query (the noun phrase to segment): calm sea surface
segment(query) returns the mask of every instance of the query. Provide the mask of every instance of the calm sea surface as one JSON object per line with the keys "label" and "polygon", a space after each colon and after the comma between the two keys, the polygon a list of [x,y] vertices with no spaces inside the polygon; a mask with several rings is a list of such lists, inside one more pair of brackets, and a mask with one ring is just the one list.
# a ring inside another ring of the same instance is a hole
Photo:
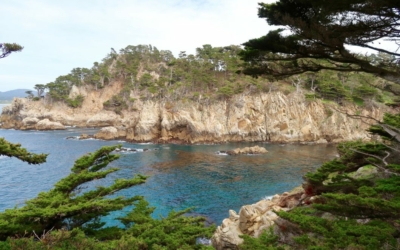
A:
{"label": "calm sea surface", "polygon": [[[69,174],[71,168],[74,162],[79,156],[97,149],[104,145],[122,144],[124,147],[138,149],[137,153],[122,153],[122,157],[109,165],[121,168],[118,172],[111,174],[108,178],[89,184],[88,188],[95,186],[110,184],[116,178],[129,178],[139,173],[150,177],[146,183],[117,193],[126,196],[142,195],[149,201],[152,206],[157,206],[154,217],[165,216],[173,209],[180,210],[190,207],[194,207],[194,213],[204,215],[214,222],[220,224],[224,218],[228,217],[228,210],[232,209],[238,211],[242,205],[254,203],[267,196],[288,191],[302,183],[302,175],[319,167],[323,162],[334,158],[336,153],[335,146],[329,145],[285,145],[262,143],[234,143],[218,145],[180,145],[134,144],[116,141],[86,140],[77,140],[65,139],[70,136],[77,136],[83,133],[94,134],[98,129],[81,129],[71,128],[64,131],[34,131],[0,130],[0,136],[13,143],[20,143],[31,152],[38,153],[48,153],[47,163],[39,165],[29,165],[16,159],[0,156],[0,211],[19,205],[23,205],[26,200],[35,197],[39,192],[49,190],[59,180]],[[217,151],[225,150],[254,145],[265,147],[270,153],[263,155],[248,155],[236,156],[216,155]],[[109,224],[113,224],[112,216],[120,216],[124,210],[106,218]]]}

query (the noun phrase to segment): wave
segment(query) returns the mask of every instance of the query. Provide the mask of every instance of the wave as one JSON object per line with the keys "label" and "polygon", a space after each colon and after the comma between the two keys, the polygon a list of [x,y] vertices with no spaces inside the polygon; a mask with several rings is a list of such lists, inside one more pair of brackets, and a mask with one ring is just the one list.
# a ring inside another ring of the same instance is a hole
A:
{"label": "wave", "polygon": [[140,148],[131,148],[121,147],[120,149],[118,148],[115,150],[114,151],[118,153],[135,153],[140,152],[153,151],[158,149],[150,149],[144,148],[146,149]]}
{"label": "wave", "polygon": [[261,199],[265,200],[270,200],[275,196],[271,195],[273,196],[266,196]]}
{"label": "wave", "polygon": [[196,243],[202,245],[204,245],[211,246],[211,239],[200,237],[196,239]]}

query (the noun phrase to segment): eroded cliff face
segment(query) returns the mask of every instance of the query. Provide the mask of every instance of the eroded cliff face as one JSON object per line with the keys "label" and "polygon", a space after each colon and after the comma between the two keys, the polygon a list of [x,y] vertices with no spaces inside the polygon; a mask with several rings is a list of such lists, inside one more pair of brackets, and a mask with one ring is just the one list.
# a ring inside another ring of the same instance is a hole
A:
{"label": "eroded cliff face", "polygon": [[[238,141],[304,142],[316,142],[320,143],[359,139],[368,139],[368,134],[365,130],[374,120],[366,121],[349,117],[346,113],[381,119],[386,109],[382,108],[358,109],[354,106],[336,106],[332,104],[324,104],[321,100],[311,101],[306,101],[303,96],[295,93],[288,95],[279,92],[265,93],[249,96],[239,95],[227,100],[216,101],[210,104],[201,104],[195,101],[165,102],[155,100],[141,101],[139,97],[131,106],[129,111],[123,111],[119,114],[104,110],[102,103],[109,99],[122,88],[122,84],[115,83],[111,87],[98,91],[91,91],[75,88],[73,93],[85,95],[85,100],[82,107],[74,109],[60,103],[49,103],[44,100],[38,101],[32,101],[25,99],[15,99],[11,106],[3,108],[1,118],[2,128],[29,129],[61,129],[60,124],[66,126],[89,127],[114,127],[104,129],[95,137],[107,139],[124,139],[141,142],[147,141],[192,143]],[[48,126],[41,125],[46,118]],[[52,128],[51,123],[57,123]]]}

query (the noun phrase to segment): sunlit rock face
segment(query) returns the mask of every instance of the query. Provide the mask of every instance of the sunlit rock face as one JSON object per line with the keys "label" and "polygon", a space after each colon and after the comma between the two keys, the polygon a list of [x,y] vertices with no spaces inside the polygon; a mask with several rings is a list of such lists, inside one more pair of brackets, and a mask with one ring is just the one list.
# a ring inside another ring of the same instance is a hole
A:
{"label": "sunlit rock face", "polygon": [[306,101],[303,95],[294,93],[286,95],[281,92],[262,93],[257,95],[242,95],[234,96],[228,100],[223,100],[206,103],[193,101],[184,101],[167,102],[160,100],[151,100],[143,101],[138,97],[128,108],[117,113],[103,108],[103,103],[108,100],[122,89],[122,84],[117,82],[98,91],[82,88],[73,87],[73,95],[79,94],[86,97],[81,108],[72,108],[63,103],[57,102],[53,103],[47,100],[33,101],[25,99],[15,99],[10,107],[4,107],[1,117],[2,128],[35,129],[39,122],[46,119],[52,122],[57,122],[65,126],[90,127],[113,127],[117,128],[116,137],[132,141],[144,142],[148,141],[186,143],[254,141],[324,143],[330,142],[334,143],[354,139],[369,140],[368,133],[364,130],[376,121],[372,119],[357,119],[347,114],[356,114],[360,116],[380,119],[388,109],[383,107],[374,107],[367,109],[360,109],[353,105],[345,106],[338,106],[334,104],[326,104],[319,100],[313,101]]}
{"label": "sunlit rock face", "polygon": [[[271,227],[280,237],[291,238],[291,226],[285,224],[290,223],[280,218],[275,212],[283,210],[287,211],[301,203],[304,198],[306,198],[303,189],[299,187],[290,192],[286,192],[280,195],[277,194],[270,199],[264,199],[254,204],[242,206],[238,214],[232,210],[229,211],[229,217],[223,220],[222,224],[218,226],[211,239],[213,245],[217,250],[238,249],[239,244],[243,243],[243,239],[239,236],[246,234],[255,237],[259,237],[264,231],[268,231]],[[279,231],[283,224],[286,230]],[[293,231],[297,228],[293,227]]]}

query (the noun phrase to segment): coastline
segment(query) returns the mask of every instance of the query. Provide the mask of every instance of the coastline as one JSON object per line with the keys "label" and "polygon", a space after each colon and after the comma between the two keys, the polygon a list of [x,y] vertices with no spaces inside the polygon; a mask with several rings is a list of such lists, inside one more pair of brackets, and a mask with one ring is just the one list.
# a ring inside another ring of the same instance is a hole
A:
{"label": "coastline", "polygon": [[[48,103],[44,100],[36,101],[16,98],[10,106],[4,107],[0,118],[1,128],[12,128],[22,130],[60,130],[69,127],[85,128],[87,127],[100,129],[94,136],[99,139],[114,140],[123,140],[134,143],[142,142],[188,144],[209,144],[231,142],[304,143],[308,144],[335,143],[351,140],[369,140],[369,134],[365,130],[369,125],[380,119],[390,109],[383,107],[372,107],[368,109],[360,109],[353,105],[337,107],[319,100],[311,101],[306,101],[302,95],[291,94],[285,95],[280,92],[269,93],[252,96],[236,96],[229,100],[222,100],[206,105],[202,105],[196,102],[190,103],[184,103],[177,101],[173,110],[168,103],[154,100],[142,101],[138,100],[132,110],[124,110],[119,113],[103,109],[102,100],[89,100],[79,108],[74,109],[67,106],[63,103]],[[350,117],[346,114],[356,114],[366,118],[362,120]]]}

